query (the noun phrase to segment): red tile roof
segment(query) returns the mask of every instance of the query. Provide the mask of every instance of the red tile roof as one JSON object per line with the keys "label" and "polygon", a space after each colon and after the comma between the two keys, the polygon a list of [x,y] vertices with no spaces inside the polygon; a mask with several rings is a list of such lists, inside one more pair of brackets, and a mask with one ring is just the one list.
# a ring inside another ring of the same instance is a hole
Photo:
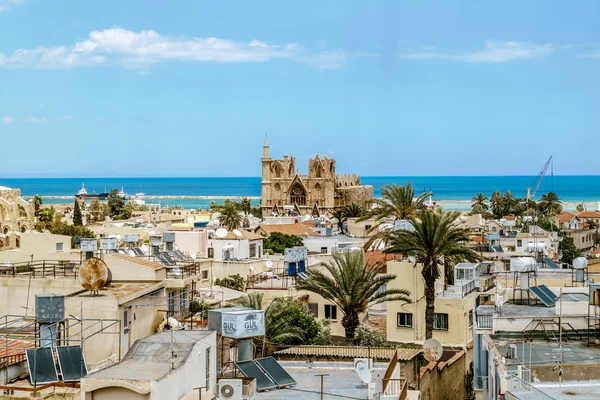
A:
{"label": "red tile roof", "polygon": [[8,366],[20,363],[26,359],[25,352],[26,349],[35,347],[35,343],[31,342],[20,341],[22,340],[0,338],[0,367],[4,367],[6,358],[8,358]]}
{"label": "red tile roof", "polygon": [[319,234],[303,224],[298,223],[294,224],[284,224],[262,225],[258,228],[261,229],[268,235],[274,232],[296,236],[300,237],[315,236],[320,236]]}

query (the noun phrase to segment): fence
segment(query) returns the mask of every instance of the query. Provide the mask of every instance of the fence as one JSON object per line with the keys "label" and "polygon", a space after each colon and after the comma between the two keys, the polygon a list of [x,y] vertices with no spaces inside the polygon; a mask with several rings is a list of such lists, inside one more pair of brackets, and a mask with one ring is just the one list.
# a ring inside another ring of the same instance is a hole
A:
{"label": "fence", "polygon": [[11,264],[0,266],[0,275],[6,275],[14,277],[30,276],[33,278],[60,278],[62,277],[77,278],[79,262],[75,262],[70,260],[59,260],[57,261],[45,260],[35,261]]}
{"label": "fence", "polygon": [[477,315],[477,328],[480,329],[492,329],[493,327],[493,316],[491,315]]}
{"label": "fence", "polygon": [[457,284],[453,286],[449,286],[445,288],[443,284],[436,284],[435,287],[436,296],[450,298],[462,298],[473,292],[477,289],[475,280],[471,280],[466,283],[462,284]]}
{"label": "fence", "polygon": [[[539,400],[555,400],[555,399],[542,391],[538,389],[532,384],[520,378],[516,373],[509,371],[508,374],[508,383],[507,392],[514,392],[527,391],[532,393],[532,398]],[[523,374],[527,374],[530,372],[524,368]]]}

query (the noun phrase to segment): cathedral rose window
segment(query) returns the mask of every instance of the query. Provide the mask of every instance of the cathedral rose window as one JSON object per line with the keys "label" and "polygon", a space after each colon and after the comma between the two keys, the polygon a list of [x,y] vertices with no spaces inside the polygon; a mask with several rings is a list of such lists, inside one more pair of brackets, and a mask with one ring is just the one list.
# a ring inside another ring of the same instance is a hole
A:
{"label": "cathedral rose window", "polygon": [[304,190],[301,186],[296,184],[292,189],[291,192],[290,200],[291,204],[305,205],[306,203],[306,195]]}

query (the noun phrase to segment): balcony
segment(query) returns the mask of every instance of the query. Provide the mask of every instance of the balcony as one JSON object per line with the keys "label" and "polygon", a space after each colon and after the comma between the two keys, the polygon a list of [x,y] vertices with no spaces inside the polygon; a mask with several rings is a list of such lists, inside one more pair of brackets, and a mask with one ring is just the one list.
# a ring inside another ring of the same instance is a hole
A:
{"label": "balcony", "polygon": [[476,315],[477,329],[484,329],[489,330],[493,329],[493,313],[496,307],[489,305],[483,305],[476,308]]}
{"label": "balcony", "polygon": [[435,291],[437,297],[450,298],[464,298],[477,289],[476,280],[471,280],[469,281],[456,281],[454,286],[447,286],[445,289],[443,284],[439,283],[435,285]]}

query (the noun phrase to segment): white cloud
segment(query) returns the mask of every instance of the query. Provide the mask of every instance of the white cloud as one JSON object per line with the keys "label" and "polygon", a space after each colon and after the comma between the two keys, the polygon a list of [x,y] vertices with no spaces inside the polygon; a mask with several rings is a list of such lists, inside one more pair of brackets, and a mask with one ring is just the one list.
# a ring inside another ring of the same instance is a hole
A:
{"label": "white cloud", "polygon": [[31,116],[23,119],[23,123],[24,122],[35,124],[39,124],[48,123],[49,121],[48,119],[44,117],[39,117]]}
{"label": "white cloud", "polygon": [[590,52],[581,54],[577,57],[582,58],[588,58],[598,60],[600,60],[600,50]]}
{"label": "white cloud", "polygon": [[4,116],[0,117],[0,124],[6,125],[7,124],[13,124],[11,123],[15,122],[14,118],[7,116]]}
{"label": "white cloud", "polygon": [[337,69],[342,67],[346,62],[349,56],[344,52],[340,50],[333,50],[331,51],[322,51],[316,55],[305,57],[305,62],[309,64],[317,67],[322,70],[329,69]]}
{"label": "white cloud", "polygon": [[0,13],[7,11],[7,10],[13,6],[21,4],[24,1],[20,0],[0,0]]}
{"label": "white cloud", "polygon": [[222,62],[257,62],[280,58],[293,57],[302,50],[295,44],[277,45],[268,44],[255,39],[248,43],[216,38],[198,38],[188,39],[177,37],[162,36],[158,32],[151,30],[135,32],[120,28],[113,28],[100,31],[91,32],[88,39],[77,43],[71,46],[41,47],[30,49],[19,49],[8,55],[0,53],[0,67],[9,68],[48,69],[100,64],[117,63],[129,68],[143,68],[156,63],[172,61]]}
{"label": "white cloud", "polygon": [[550,44],[545,44],[525,43],[513,41],[506,41],[502,42],[494,41],[485,41],[483,49],[467,53],[449,52],[444,52],[432,51],[437,48],[430,46],[424,47],[418,51],[409,50],[401,52],[400,57],[404,59],[414,60],[425,59],[434,59],[434,58],[473,63],[500,63],[529,58],[534,58],[546,56],[553,52],[553,46]]}

